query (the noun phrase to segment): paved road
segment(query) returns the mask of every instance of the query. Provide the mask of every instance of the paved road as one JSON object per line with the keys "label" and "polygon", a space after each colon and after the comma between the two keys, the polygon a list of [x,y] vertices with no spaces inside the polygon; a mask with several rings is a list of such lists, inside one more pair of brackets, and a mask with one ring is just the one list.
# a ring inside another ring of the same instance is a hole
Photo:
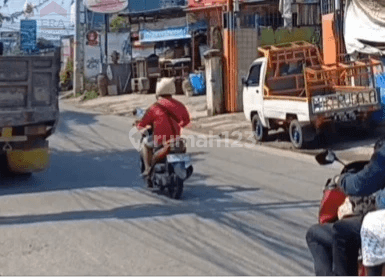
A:
{"label": "paved road", "polygon": [[172,200],[161,194],[144,188],[144,183],[139,177],[137,153],[127,136],[132,122],[126,118],[86,113],[69,106],[62,105],[61,121],[57,132],[50,140],[52,151],[51,166],[48,171],[33,175],[31,179],[18,178],[2,180],[0,204],[0,275],[307,275],[312,274],[312,262],[304,239],[307,228],[316,221],[319,200],[325,178],[338,172],[338,167],[318,167],[310,156],[259,147],[254,149],[219,146],[190,148],[195,166],[195,172],[192,178],[188,181],[181,201]]}

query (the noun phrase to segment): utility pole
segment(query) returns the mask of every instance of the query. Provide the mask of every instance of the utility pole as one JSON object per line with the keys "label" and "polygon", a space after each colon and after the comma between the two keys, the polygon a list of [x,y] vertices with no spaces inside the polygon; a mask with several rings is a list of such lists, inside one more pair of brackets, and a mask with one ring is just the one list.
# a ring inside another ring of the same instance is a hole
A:
{"label": "utility pole", "polygon": [[108,40],[109,22],[109,14],[105,14],[104,16],[105,24],[105,37],[104,41],[105,55],[105,67],[103,71],[103,73],[107,74],[108,62]]}
{"label": "utility pole", "polygon": [[82,0],[75,0],[75,29],[74,52],[74,63],[73,90],[74,96],[78,92],[82,92],[84,84],[83,82],[84,64],[84,30],[82,21],[80,17],[81,11]]}
{"label": "utility pole", "polygon": [[237,68],[236,54],[235,39],[235,24],[234,9],[233,0],[227,0],[227,25],[224,30],[224,38],[226,69],[226,81],[227,85],[226,98],[226,110],[229,112],[237,112],[237,80],[236,76]]}

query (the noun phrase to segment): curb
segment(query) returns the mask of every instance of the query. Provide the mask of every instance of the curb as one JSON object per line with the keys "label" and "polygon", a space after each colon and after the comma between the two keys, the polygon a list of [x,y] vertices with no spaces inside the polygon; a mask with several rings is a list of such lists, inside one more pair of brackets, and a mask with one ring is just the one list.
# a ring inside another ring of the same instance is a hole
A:
{"label": "curb", "polygon": [[73,92],[68,92],[64,94],[59,96],[58,98],[59,100],[63,100],[64,99],[65,100],[68,96],[73,95]]}
{"label": "curb", "polygon": [[297,160],[302,161],[307,160],[305,161],[315,164],[319,165],[314,158],[314,155],[305,153],[295,152],[290,150],[265,146],[257,144],[253,144],[232,139],[221,138],[217,135],[208,135],[204,133],[199,132],[188,129],[184,129],[183,132],[184,135],[190,135],[197,136],[208,139],[210,138],[215,139],[221,140],[221,143],[226,141],[230,144],[236,144],[241,146],[233,147],[231,148],[239,148],[248,149],[278,156],[284,156],[289,158],[293,158]]}
{"label": "curb", "polygon": [[[238,144],[239,146],[231,148],[240,148],[272,154],[279,156],[283,156],[293,158],[302,161],[306,160],[314,164],[318,165],[314,157],[315,157],[316,153],[310,153],[294,151],[289,149],[285,149],[276,147],[262,145],[255,142],[254,143],[241,141],[238,141],[234,139],[228,138],[227,140],[228,144]],[[225,142],[226,138],[222,138],[217,135],[208,135],[208,134],[188,129],[184,129],[183,134],[187,135],[191,135],[198,136],[202,138],[211,139],[217,139],[222,141],[221,143]],[[338,155],[339,152],[350,152],[358,155],[362,154],[366,155],[367,151],[372,152],[373,148],[372,144],[367,146],[363,146],[352,148],[348,150],[333,150]],[[341,159],[342,162],[346,163],[350,163],[355,160],[347,159]],[[319,148],[321,149],[316,150],[318,153],[324,150],[324,148]]]}

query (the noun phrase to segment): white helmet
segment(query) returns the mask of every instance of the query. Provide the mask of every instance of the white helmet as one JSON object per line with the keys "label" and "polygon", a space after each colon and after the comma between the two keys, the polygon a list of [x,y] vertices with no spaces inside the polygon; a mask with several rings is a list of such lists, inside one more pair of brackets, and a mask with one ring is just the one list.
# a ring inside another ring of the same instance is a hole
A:
{"label": "white helmet", "polygon": [[164,77],[160,79],[159,79],[156,85],[156,96],[173,95],[177,94],[176,93],[175,83],[175,79],[171,77]]}

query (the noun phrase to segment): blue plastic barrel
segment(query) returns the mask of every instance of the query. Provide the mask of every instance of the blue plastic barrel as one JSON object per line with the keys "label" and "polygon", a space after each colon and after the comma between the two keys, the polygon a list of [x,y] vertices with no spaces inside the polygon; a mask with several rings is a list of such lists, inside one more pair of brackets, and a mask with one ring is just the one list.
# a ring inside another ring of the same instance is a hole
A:
{"label": "blue plastic barrel", "polygon": [[196,73],[198,74],[191,73],[189,76],[190,82],[193,89],[194,96],[195,95],[204,95],[206,92],[206,88],[204,74],[203,72],[201,73]]}
{"label": "blue plastic barrel", "polygon": [[377,111],[378,112],[373,113],[372,118],[374,122],[380,123],[384,121],[385,119],[385,73],[383,73],[376,76],[376,86],[378,91],[379,91],[381,106],[381,110]]}

